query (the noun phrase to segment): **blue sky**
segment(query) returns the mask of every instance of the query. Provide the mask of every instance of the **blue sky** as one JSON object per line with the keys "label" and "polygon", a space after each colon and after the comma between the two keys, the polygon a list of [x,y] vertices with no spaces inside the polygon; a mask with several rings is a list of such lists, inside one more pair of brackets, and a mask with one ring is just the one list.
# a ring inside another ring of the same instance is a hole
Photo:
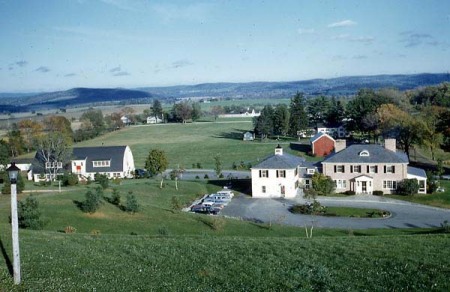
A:
{"label": "blue sky", "polygon": [[450,60],[450,1],[379,0],[375,1],[305,1],[299,0],[267,1],[167,1],[133,0],[27,0],[0,0],[0,92],[18,92],[63,90],[75,87],[125,87],[160,86],[214,82],[284,81],[359,75],[433,73],[449,72]]}

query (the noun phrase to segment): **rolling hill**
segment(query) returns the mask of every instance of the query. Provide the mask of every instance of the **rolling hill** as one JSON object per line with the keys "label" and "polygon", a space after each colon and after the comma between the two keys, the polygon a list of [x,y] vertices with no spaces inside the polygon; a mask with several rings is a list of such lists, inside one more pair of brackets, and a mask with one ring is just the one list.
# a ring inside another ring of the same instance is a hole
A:
{"label": "rolling hill", "polygon": [[113,89],[85,88],[76,88],[64,91],[51,92],[32,95],[0,93],[0,112],[15,112],[53,108],[63,108],[68,106],[105,104],[110,103],[145,103],[150,102],[152,98],[165,99],[212,97],[227,98],[287,98],[299,91],[311,96],[318,95],[353,95],[361,88],[371,88],[376,89],[389,87],[401,90],[407,90],[425,86],[435,85],[444,82],[450,82],[450,74],[446,73],[434,74],[423,73],[425,74],[399,75],[355,76],[326,79],[316,79],[300,81],[282,82],[219,83],[208,83],[193,85],[185,85],[165,87],[146,87],[134,89],[117,88]]}

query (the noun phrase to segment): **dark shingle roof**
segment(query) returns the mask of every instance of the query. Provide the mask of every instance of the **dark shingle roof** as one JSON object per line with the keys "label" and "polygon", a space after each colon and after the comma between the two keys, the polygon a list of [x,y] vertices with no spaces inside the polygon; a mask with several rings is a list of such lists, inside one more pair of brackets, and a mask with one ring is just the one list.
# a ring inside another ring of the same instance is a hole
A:
{"label": "dark shingle roof", "polygon": [[[386,149],[382,146],[373,144],[355,144],[351,145],[337,153],[335,153],[326,158],[322,163],[409,163],[407,156],[401,152],[394,152]],[[369,153],[369,156],[359,156],[360,152],[366,149]]]}
{"label": "dark shingle roof", "polygon": [[321,132],[318,133],[311,138],[310,139],[310,143],[312,143],[317,140],[323,136],[326,136],[333,140],[334,140],[333,138],[325,133]]}
{"label": "dark shingle roof", "polygon": [[[123,171],[123,161],[125,150],[127,146],[102,146],[100,147],[87,147],[73,148],[73,158],[77,160],[82,160],[86,159],[86,172],[111,172],[116,171],[118,172]],[[110,167],[93,167],[93,161],[103,161],[108,159],[110,162]]]}
{"label": "dark shingle roof", "polygon": [[290,154],[285,153],[281,155],[272,155],[264,159],[262,162],[252,168],[259,169],[293,169],[302,164],[305,160],[304,158],[295,156]]}

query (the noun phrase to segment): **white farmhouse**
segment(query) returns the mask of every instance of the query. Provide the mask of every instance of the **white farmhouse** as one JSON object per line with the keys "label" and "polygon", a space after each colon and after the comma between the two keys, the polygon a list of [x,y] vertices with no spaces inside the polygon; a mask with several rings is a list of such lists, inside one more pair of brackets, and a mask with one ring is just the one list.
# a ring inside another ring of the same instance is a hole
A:
{"label": "white farmhouse", "polygon": [[302,191],[301,186],[306,188],[311,185],[310,177],[317,169],[313,166],[306,163],[304,158],[298,157],[290,154],[284,153],[282,148],[279,144],[275,150],[275,154],[266,158],[260,163],[251,169],[252,185],[252,197],[257,198],[293,198]]}
{"label": "white farmhouse", "polygon": [[106,175],[110,178],[131,178],[134,176],[135,166],[132,152],[129,146],[103,146],[99,147],[81,147],[73,149],[73,158],[71,161],[71,169],[72,173],[77,174],[82,181],[88,178],[94,179],[94,175],[97,173]]}

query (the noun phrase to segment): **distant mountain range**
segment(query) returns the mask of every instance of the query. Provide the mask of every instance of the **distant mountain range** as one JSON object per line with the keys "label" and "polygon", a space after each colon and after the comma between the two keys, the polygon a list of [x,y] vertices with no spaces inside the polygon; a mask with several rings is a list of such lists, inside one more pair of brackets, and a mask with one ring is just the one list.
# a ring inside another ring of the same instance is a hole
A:
{"label": "distant mountain range", "polygon": [[155,98],[163,100],[185,98],[205,98],[209,97],[222,98],[283,98],[290,97],[298,91],[310,96],[321,95],[352,95],[362,88],[369,88],[378,89],[387,87],[402,90],[414,89],[420,87],[434,85],[444,82],[450,82],[450,74],[446,73],[438,74],[429,74],[425,73],[410,75],[387,75],[343,77],[327,79],[315,79],[302,81],[282,82],[219,83],[207,83],[203,84],[163,87],[149,87],[133,89],[125,89],[121,88],[113,89],[83,88],[75,88],[70,90],[35,94],[0,93],[0,112],[16,112],[42,109],[71,107],[89,104],[94,106],[101,104],[121,103],[125,104],[150,102]]}

